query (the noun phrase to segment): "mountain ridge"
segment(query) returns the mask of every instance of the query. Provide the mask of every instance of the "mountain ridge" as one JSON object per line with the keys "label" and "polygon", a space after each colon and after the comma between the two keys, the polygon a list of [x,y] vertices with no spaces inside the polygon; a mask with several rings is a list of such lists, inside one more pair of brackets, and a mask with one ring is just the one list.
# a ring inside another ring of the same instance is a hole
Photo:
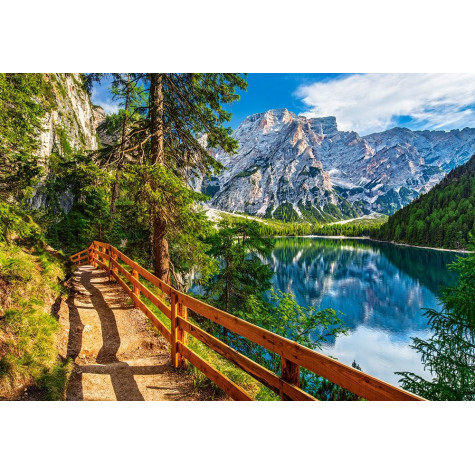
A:
{"label": "mountain ridge", "polygon": [[294,114],[287,109],[281,108],[253,114],[247,117],[232,134],[239,144],[238,155],[231,156],[218,150],[213,151],[215,157],[227,168],[220,175],[197,186],[211,197],[210,206],[227,211],[234,211],[258,216],[284,218],[290,220],[328,221],[351,218],[375,212],[391,214],[434,186],[453,168],[466,162],[475,150],[475,129],[468,128],[445,131],[413,131],[407,128],[399,127],[363,136],[353,131],[339,131],[336,117],[308,118]]}

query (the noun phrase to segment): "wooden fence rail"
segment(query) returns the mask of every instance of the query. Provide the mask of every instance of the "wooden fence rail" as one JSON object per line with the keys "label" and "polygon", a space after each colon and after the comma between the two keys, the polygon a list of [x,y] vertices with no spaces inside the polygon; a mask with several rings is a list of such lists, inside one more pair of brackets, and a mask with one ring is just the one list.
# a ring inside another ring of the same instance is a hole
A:
{"label": "wooden fence rail", "polygon": [[[189,362],[202,372],[228,395],[236,400],[253,400],[249,394],[193,351],[187,344],[187,335],[191,335],[209,348],[228,360],[279,395],[282,400],[317,400],[300,388],[300,368],[304,368],[368,400],[424,400],[418,396],[373,377],[358,370],[214,307],[177,290],[159,279],[137,263],[109,244],[95,240],[89,247],[71,256],[70,259],[74,264],[81,265],[88,263],[105,270],[109,276],[117,281],[132,300],[137,308],[141,309],[171,345],[171,359],[174,367],[179,367]],[[279,355],[281,359],[281,376],[277,375],[220,340],[189,320],[187,316],[188,309],[258,345]],[[141,295],[163,313],[166,318],[170,320],[170,330],[143,301]],[[154,286],[154,293],[140,281],[140,276]],[[131,267],[128,271],[124,266]]]}

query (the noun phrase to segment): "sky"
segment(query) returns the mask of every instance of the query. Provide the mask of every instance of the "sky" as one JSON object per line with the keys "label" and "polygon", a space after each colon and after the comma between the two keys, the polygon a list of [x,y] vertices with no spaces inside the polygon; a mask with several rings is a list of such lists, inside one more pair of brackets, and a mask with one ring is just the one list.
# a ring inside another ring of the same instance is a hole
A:
{"label": "sky", "polygon": [[[362,135],[385,130],[394,127],[406,127],[413,130],[449,130],[467,127],[475,127],[475,74],[409,73],[357,74],[252,73],[247,75],[248,86],[246,91],[240,91],[241,100],[230,105],[229,109],[233,115],[229,125],[234,129],[249,115],[277,108],[285,108],[299,115],[310,117],[336,116],[339,130],[355,131]],[[107,113],[117,111],[117,105],[111,97],[106,80],[99,85],[95,85],[92,96],[92,102],[103,107]]]}

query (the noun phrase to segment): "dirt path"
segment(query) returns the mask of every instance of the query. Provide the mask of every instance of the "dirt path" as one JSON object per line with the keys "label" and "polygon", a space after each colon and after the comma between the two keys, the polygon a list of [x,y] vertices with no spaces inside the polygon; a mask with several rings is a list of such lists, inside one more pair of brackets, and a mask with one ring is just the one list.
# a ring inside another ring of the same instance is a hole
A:
{"label": "dirt path", "polygon": [[63,328],[62,349],[61,353],[72,358],[75,364],[67,392],[67,400],[199,400],[207,397],[195,391],[191,377],[182,371],[176,370],[171,365],[169,350],[166,340],[155,332],[146,316],[139,310],[133,307],[129,298],[117,283],[109,282],[106,272],[91,266],[81,266],[76,270],[73,281],[75,291],[68,300],[68,309],[60,314],[60,322]]}

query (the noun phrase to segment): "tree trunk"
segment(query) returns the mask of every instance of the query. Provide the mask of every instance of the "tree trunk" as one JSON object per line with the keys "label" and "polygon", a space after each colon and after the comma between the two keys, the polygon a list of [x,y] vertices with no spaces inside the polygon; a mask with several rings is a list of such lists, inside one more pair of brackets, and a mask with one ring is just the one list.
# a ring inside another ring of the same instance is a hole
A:
{"label": "tree trunk", "polygon": [[117,168],[115,180],[113,185],[111,199],[110,212],[113,217],[116,213],[116,203],[118,199],[120,186],[121,174],[121,165],[119,164],[118,168]]}
{"label": "tree trunk", "polygon": [[169,284],[170,282],[170,259],[168,245],[168,241],[165,237],[166,231],[166,225],[160,217],[159,212],[154,218],[153,232],[154,242],[154,274],[163,281]]}
{"label": "tree trunk", "polygon": [[[164,107],[163,84],[163,74],[152,73],[150,87],[150,115],[151,149],[151,162],[156,166],[163,166],[164,162]],[[163,211],[153,204],[151,208],[153,227],[152,226],[154,253],[154,271],[155,275],[166,283],[170,283],[170,259],[167,238],[166,240],[167,225]]]}

